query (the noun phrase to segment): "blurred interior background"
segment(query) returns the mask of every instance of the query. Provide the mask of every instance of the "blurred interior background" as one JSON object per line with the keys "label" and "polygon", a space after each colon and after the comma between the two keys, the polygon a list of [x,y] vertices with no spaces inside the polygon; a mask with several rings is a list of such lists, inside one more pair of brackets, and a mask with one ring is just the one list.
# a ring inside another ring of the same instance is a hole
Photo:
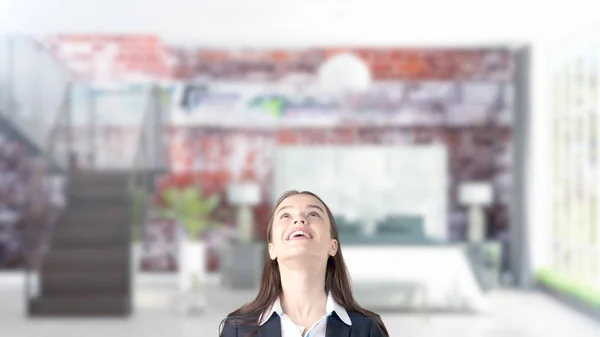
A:
{"label": "blurred interior background", "polygon": [[[416,2],[354,1],[140,1],[0,1],[0,326],[6,336],[73,336],[80,334],[214,336],[221,318],[254,296],[265,255],[265,230],[275,199],[287,189],[309,190],[321,196],[334,213],[358,302],[381,313],[392,336],[598,336],[600,329],[600,239],[598,146],[600,139],[600,6],[593,1],[539,2],[420,1]],[[75,320],[71,318],[125,317],[129,320]]]}

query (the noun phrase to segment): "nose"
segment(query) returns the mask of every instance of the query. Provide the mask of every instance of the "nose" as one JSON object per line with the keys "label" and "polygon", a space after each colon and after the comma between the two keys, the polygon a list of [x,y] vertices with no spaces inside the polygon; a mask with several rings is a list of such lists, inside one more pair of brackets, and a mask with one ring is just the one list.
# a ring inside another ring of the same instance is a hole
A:
{"label": "nose", "polygon": [[299,216],[295,218],[293,222],[295,226],[296,225],[305,225],[306,223],[306,221],[304,217],[300,216]]}

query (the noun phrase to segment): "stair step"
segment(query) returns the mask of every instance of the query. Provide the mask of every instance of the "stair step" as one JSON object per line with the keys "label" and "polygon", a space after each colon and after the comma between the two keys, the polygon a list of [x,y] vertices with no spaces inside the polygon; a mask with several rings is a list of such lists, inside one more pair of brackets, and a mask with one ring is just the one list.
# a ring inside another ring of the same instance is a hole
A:
{"label": "stair step", "polygon": [[112,196],[129,196],[130,194],[127,186],[122,184],[110,185],[106,184],[94,186],[79,185],[71,184],[68,189],[69,196],[82,196],[91,197],[106,198]]}
{"label": "stair step", "polygon": [[95,237],[118,237],[127,235],[129,228],[128,223],[104,223],[100,222],[97,226],[89,223],[80,222],[79,225],[73,224],[75,223],[69,224],[60,223],[55,227],[55,236],[68,236]]}
{"label": "stair step", "polygon": [[113,240],[128,239],[130,235],[130,227],[127,221],[122,220],[118,222],[102,221],[102,219],[91,219],[87,221],[69,221],[59,222],[54,230],[54,240],[59,240],[63,239],[67,240],[71,240],[79,238],[83,240],[87,239],[94,240]]}
{"label": "stair step", "polygon": [[[89,218],[106,218],[111,219],[115,217],[122,217],[130,214],[130,208],[127,203],[119,204],[97,202],[95,205],[83,205],[76,207],[67,208],[61,215],[61,219],[66,217]],[[115,192],[115,196],[122,198],[122,194],[117,195]],[[93,196],[93,193],[87,193],[87,196]],[[99,199],[104,199],[104,197],[100,195]],[[125,195],[128,199],[129,194]],[[71,201],[77,201],[76,199]]]}
{"label": "stair step", "polygon": [[73,249],[53,247],[44,260],[44,269],[55,271],[88,271],[101,270],[105,271],[116,270],[127,270],[130,260],[129,243],[121,248],[110,247],[94,248],[90,247],[85,249],[79,248]]}
{"label": "stair step", "polygon": [[97,207],[101,205],[108,207],[116,205],[128,205],[131,198],[131,194],[127,190],[119,188],[108,187],[95,188],[84,188],[78,187],[69,189],[67,193],[68,205],[78,207],[85,206]]}
{"label": "stair step", "polygon": [[41,297],[31,301],[30,312],[32,316],[43,317],[122,317],[131,314],[131,303],[129,298],[125,296],[117,296],[109,297],[96,295],[94,296],[54,297],[54,296]]}
{"label": "stair step", "polygon": [[94,216],[92,212],[83,213],[68,211],[61,215],[57,222],[56,228],[55,229],[59,231],[88,231],[92,233],[98,233],[112,232],[122,230],[126,231],[129,227],[130,214],[123,212],[114,213],[104,212],[99,208]]}
{"label": "stair step", "polygon": [[43,267],[53,271],[63,271],[67,272],[74,271],[88,272],[101,271],[110,272],[116,270],[126,270],[129,266],[129,261],[124,259],[122,260],[110,260],[86,262],[87,261],[73,259],[69,260],[62,260],[53,256],[46,257]]}
{"label": "stair step", "polygon": [[70,234],[64,234],[56,235],[53,239],[53,247],[60,249],[62,248],[69,249],[86,247],[93,248],[113,247],[115,248],[122,247],[129,244],[130,240],[129,235],[113,235],[109,234],[100,236],[101,235],[81,235],[69,233]]}
{"label": "stair step", "polygon": [[79,186],[80,185],[84,186],[97,185],[111,185],[127,186],[129,180],[131,175],[130,172],[116,171],[76,171],[71,174],[70,179],[71,184]]}
{"label": "stair step", "polygon": [[125,295],[130,287],[128,278],[129,274],[124,270],[121,272],[104,272],[100,271],[82,272],[66,272],[62,271],[58,272],[52,271],[45,269],[42,275],[42,294],[45,296],[73,296],[77,295],[81,296],[88,295]]}

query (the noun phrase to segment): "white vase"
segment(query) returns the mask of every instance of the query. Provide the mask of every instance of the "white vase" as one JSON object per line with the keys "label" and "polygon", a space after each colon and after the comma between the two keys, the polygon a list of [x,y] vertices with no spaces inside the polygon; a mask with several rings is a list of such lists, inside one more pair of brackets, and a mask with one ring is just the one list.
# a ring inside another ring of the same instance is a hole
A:
{"label": "white vase", "polygon": [[180,293],[176,302],[177,310],[182,313],[202,312],[206,307],[206,300],[204,287],[206,278],[206,244],[198,240],[183,240],[179,246],[179,287]]}
{"label": "white vase", "polygon": [[206,245],[203,241],[197,240],[183,240],[179,246],[179,283],[180,291],[185,293],[197,290],[196,287],[205,285],[204,284],[206,273]]}
{"label": "white vase", "polygon": [[130,289],[135,289],[137,275],[142,272],[142,266],[141,262],[143,254],[143,250],[141,242],[134,242],[130,247],[130,270],[132,277],[130,281],[132,288]]}

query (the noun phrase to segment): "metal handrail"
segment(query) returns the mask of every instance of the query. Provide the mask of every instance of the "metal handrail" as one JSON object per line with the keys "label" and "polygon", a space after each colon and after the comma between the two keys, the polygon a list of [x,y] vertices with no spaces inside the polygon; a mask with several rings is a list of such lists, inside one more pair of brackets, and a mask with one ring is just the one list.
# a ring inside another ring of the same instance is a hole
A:
{"label": "metal handrail", "polygon": [[[44,154],[46,163],[50,163],[54,168],[60,165],[59,158],[54,158],[57,138],[61,131],[66,131],[67,143],[67,157],[72,153],[72,120],[71,101],[72,85],[71,83],[67,83],[61,105],[48,135],[48,141],[43,152]],[[66,159],[66,167],[61,168],[67,172],[71,170],[71,162],[69,156]],[[65,125],[66,130],[61,127]],[[66,125],[63,124],[66,120]]]}
{"label": "metal handrail", "polygon": [[154,87],[151,91],[151,95],[147,102],[140,126],[138,139],[134,149],[133,163],[132,168],[130,172],[129,183],[129,189],[132,193],[135,187],[139,173],[140,169],[139,164],[140,160],[144,162],[146,151],[145,152],[147,139],[146,134],[146,130],[151,121],[153,104],[152,103],[152,96],[154,89]]}
{"label": "metal handrail", "polygon": [[[162,123],[158,123],[162,112],[162,90],[158,85],[154,85],[149,91],[149,95],[145,111],[140,126],[140,132],[137,143],[135,147],[132,166],[128,182],[128,187],[131,195],[132,205],[132,221],[136,212],[140,219],[134,219],[143,223],[148,210],[148,198],[153,189],[151,180],[154,173],[162,169],[164,164],[161,160],[163,157],[157,157],[157,150],[162,151]],[[132,226],[142,226],[142,224],[132,222]],[[143,229],[135,227],[135,229],[140,231]]]}

